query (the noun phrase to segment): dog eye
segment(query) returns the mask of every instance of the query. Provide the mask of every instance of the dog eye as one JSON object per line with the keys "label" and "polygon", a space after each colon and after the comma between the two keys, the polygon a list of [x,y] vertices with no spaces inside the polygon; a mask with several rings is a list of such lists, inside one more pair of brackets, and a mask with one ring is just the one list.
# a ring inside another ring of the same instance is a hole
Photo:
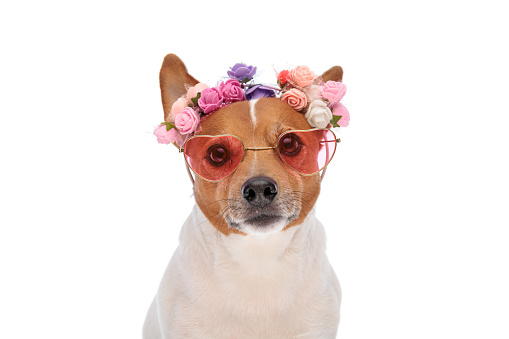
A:
{"label": "dog eye", "polygon": [[229,154],[227,150],[223,145],[218,144],[211,146],[207,151],[207,158],[212,165],[218,167],[224,164],[229,158]]}
{"label": "dog eye", "polygon": [[280,152],[281,152],[288,156],[293,156],[298,155],[300,151],[302,146],[301,142],[298,136],[294,134],[290,133],[285,135],[280,139],[279,146]]}

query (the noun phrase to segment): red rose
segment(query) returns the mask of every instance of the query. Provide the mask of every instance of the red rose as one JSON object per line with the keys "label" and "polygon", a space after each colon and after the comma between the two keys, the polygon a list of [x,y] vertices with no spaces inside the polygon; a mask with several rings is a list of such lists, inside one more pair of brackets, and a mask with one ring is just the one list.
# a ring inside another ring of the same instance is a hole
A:
{"label": "red rose", "polygon": [[284,70],[280,72],[277,77],[278,84],[281,86],[285,85],[288,81],[289,70]]}

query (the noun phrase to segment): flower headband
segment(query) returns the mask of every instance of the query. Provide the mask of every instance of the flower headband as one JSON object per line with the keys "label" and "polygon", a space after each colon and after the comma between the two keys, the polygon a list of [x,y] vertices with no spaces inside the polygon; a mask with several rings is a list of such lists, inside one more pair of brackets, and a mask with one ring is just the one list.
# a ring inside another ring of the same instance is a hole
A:
{"label": "flower headband", "polygon": [[298,66],[291,70],[283,70],[277,74],[277,82],[280,87],[254,83],[253,79],[257,68],[243,63],[236,63],[227,73],[229,79],[221,82],[215,87],[209,87],[201,82],[188,89],[186,95],[181,97],[173,104],[165,122],[161,123],[154,132],[159,143],[167,144],[175,143],[180,147],[192,136],[199,131],[199,125],[203,118],[221,108],[238,101],[258,99],[264,97],[279,97],[297,111],[303,113],[309,124],[315,128],[345,127],[349,125],[350,116],[348,110],[340,101],[346,93],[346,87],[342,82],[328,81],[324,83],[306,66]]}

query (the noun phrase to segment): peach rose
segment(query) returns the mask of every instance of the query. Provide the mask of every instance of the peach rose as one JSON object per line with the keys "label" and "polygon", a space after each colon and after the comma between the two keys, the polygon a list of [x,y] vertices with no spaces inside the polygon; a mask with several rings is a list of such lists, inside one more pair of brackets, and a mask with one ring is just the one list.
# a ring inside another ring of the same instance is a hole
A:
{"label": "peach rose", "polygon": [[287,103],[293,108],[298,111],[302,110],[307,104],[307,99],[305,94],[301,91],[297,89],[290,89],[290,90],[284,93],[281,97],[281,99]]}
{"label": "peach rose", "polygon": [[298,86],[301,87],[305,87],[311,85],[316,77],[316,75],[306,66],[297,66],[297,67],[293,69],[290,73],[290,77],[293,82]]}
{"label": "peach rose", "polygon": [[201,83],[197,83],[194,87],[189,88],[186,97],[190,104],[191,103],[191,99],[196,97],[198,94],[200,92],[207,88],[210,88],[205,84]]}
{"label": "peach rose", "polygon": [[175,118],[184,108],[188,107],[189,102],[188,102],[186,98],[182,97],[173,103],[170,112],[166,119],[167,122],[173,122]]}

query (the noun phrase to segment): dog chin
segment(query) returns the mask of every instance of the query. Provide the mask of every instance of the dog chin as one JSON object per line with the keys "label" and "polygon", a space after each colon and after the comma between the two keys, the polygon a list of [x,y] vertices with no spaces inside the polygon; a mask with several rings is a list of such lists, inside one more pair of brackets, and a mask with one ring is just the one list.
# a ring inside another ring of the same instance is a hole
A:
{"label": "dog chin", "polygon": [[254,217],[243,220],[238,222],[230,220],[228,223],[230,227],[235,228],[244,233],[249,234],[266,234],[275,233],[280,231],[294,219],[293,217],[288,217],[280,215],[274,215],[262,214]]}

